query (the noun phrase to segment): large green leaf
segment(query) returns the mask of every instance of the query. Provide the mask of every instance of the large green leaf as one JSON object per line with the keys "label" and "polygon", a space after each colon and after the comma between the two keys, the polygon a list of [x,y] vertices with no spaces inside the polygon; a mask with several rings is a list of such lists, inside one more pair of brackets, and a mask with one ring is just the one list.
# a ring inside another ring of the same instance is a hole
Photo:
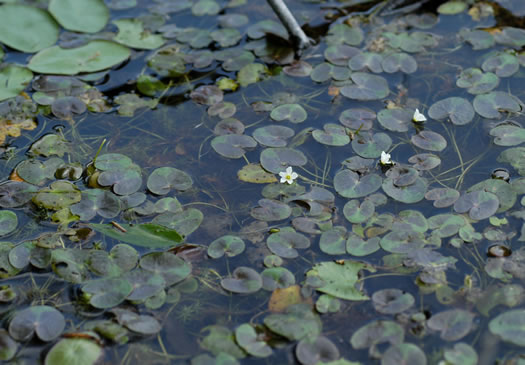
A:
{"label": "large green leaf", "polygon": [[0,69],[0,85],[3,85],[0,89],[0,101],[3,100],[14,97],[26,88],[27,84],[32,80],[33,76],[32,72],[26,68],[16,65],[10,64]]}
{"label": "large green leaf", "polygon": [[49,4],[49,11],[64,28],[71,31],[89,33],[96,33],[103,29],[109,19],[109,10],[106,6],[103,0],[84,0],[80,1],[76,0],[51,0]]}
{"label": "large green leaf", "polygon": [[126,230],[126,232],[119,230],[110,224],[90,224],[89,226],[96,231],[106,235],[117,240],[143,247],[154,248],[161,248],[170,247],[175,245],[183,240],[181,236],[176,230],[170,229],[160,225],[145,223],[135,225],[123,224],[120,226]]}

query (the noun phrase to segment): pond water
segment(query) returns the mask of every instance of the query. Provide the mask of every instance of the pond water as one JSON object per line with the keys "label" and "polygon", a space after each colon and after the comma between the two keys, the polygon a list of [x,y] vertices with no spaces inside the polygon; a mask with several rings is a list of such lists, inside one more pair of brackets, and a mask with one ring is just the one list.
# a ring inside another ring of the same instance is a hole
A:
{"label": "pond water", "polygon": [[525,364],[525,249],[525,146],[523,110],[525,66],[525,7],[522,0],[352,1],[295,0],[286,2],[316,44],[296,55],[284,29],[265,1],[229,0],[82,0],[4,1],[0,8],[0,175],[0,310],[0,359],[13,364],[307,364]]}

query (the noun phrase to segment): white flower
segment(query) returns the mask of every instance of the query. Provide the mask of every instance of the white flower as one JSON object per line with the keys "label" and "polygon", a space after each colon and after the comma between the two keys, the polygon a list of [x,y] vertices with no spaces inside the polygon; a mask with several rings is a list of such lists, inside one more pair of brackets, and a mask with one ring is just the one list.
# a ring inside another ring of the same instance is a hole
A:
{"label": "white flower", "polygon": [[298,175],[297,173],[293,172],[292,167],[287,167],[286,171],[282,172],[279,172],[279,174],[281,178],[280,183],[285,183],[292,184],[295,179],[297,179]]}
{"label": "white flower", "polygon": [[392,165],[393,163],[391,159],[391,155],[387,153],[384,151],[382,151],[381,156],[381,158],[380,163],[383,165]]}
{"label": "white flower", "polygon": [[422,113],[421,114],[417,108],[416,107],[413,117],[413,121],[416,122],[422,122],[427,121],[427,119]]}

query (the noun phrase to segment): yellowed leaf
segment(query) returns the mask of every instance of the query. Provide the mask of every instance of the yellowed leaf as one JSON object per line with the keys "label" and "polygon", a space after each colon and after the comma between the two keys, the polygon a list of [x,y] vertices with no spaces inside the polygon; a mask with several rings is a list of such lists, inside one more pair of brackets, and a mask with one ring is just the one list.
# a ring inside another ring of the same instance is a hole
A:
{"label": "yellowed leaf", "polygon": [[269,310],[272,312],[283,312],[287,307],[291,305],[300,303],[303,301],[302,297],[300,293],[300,288],[298,285],[294,285],[287,288],[280,289],[280,288],[274,290],[269,301]]}
{"label": "yellowed leaf", "polygon": [[250,163],[252,164],[245,165],[242,169],[238,171],[238,178],[243,181],[253,183],[273,183],[278,181],[274,174],[269,173],[263,169],[260,164]]}

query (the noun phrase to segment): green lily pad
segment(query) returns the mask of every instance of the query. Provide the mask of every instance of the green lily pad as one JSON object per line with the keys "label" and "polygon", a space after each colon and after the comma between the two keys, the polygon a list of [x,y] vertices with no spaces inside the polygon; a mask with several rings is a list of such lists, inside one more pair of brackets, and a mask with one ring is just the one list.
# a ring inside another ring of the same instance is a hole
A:
{"label": "green lily pad", "polygon": [[82,191],[82,198],[79,202],[70,206],[70,209],[72,213],[79,216],[81,220],[88,221],[95,217],[97,214],[104,218],[114,218],[120,213],[121,207],[120,201],[116,195],[106,190],[95,189],[89,190]]}
{"label": "green lily pad", "polygon": [[222,101],[224,94],[221,89],[214,85],[202,85],[193,90],[190,95],[191,98],[194,102],[205,105],[213,105],[218,103]]}
{"label": "green lily pad", "polygon": [[305,304],[296,304],[287,307],[284,313],[273,314],[269,315],[264,318],[264,323],[271,331],[292,341],[300,340],[309,336],[317,336],[321,331],[321,322],[318,316],[313,312],[309,305]]}
{"label": "green lily pad", "polygon": [[63,138],[55,134],[46,134],[33,143],[29,151],[31,154],[47,157],[54,155],[61,157],[66,153],[70,151],[70,146],[67,141]]}
{"label": "green lily pad", "polygon": [[411,156],[408,160],[408,162],[414,164],[411,166],[417,170],[430,170],[435,168],[441,164],[441,159],[436,155],[428,153],[422,153]]}
{"label": "green lily pad", "polygon": [[159,215],[152,220],[152,223],[159,224],[174,230],[179,233],[182,237],[186,237],[193,232],[199,227],[203,220],[204,216],[200,210],[193,208],[189,208],[179,212],[166,212]]}
{"label": "green lily pad", "polygon": [[425,199],[434,201],[433,205],[437,208],[442,208],[450,206],[454,204],[460,196],[460,194],[457,190],[449,188],[435,188],[428,191],[425,195]]}
{"label": "green lily pad", "polygon": [[32,57],[28,65],[29,69],[35,72],[46,74],[73,75],[84,72],[97,72],[114,66],[128,59],[130,55],[130,50],[126,47],[113,42],[102,40],[93,40],[83,46],[76,48],[66,49],[56,46],[44,49]]}
{"label": "green lily pad", "polygon": [[[230,102],[220,102],[213,105],[208,108],[208,115],[213,116],[218,116],[222,119],[226,119],[231,117],[235,114],[236,110],[236,105]],[[241,134],[243,133],[238,133]]]}
{"label": "green lily pad", "polygon": [[257,292],[258,290],[262,288],[262,277],[254,270],[250,268],[241,266],[237,268],[232,272],[232,276],[221,280],[221,285],[224,289],[234,293],[248,294]]}
{"label": "green lily pad", "polygon": [[211,15],[215,15],[220,11],[220,7],[218,3],[213,0],[198,0],[192,7],[192,11],[193,15],[198,16]]}
{"label": "green lily pad", "polygon": [[351,78],[354,84],[345,86],[340,89],[342,95],[352,99],[363,101],[384,99],[389,93],[388,82],[383,77],[361,72],[356,72],[352,74]]}
{"label": "green lily pad", "polygon": [[505,341],[520,346],[525,346],[525,337],[522,335],[525,334],[525,310],[521,309],[515,309],[502,313],[494,318],[489,323],[489,328],[492,333],[501,337]]}
{"label": "green lily pad", "polygon": [[427,365],[427,359],[425,353],[417,346],[413,344],[409,343],[403,343],[390,346],[385,352],[381,360],[381,365],[394,365],[402,363],[417,365]]}
{"label": "green lily pad", "polygon": [[18,341],[26,341],[31,339],[35,334],[41,340],[47,342],[52,341],[62,334],[65,327],[65,320],[63,314],[53,307],[42,305],[36,305],[17,312],[15,314],[9,323],[9,333],[12,338]]}
{"label": "green lily pad", "polygon": [[313,81],[321,83],[327,81],[331,79],[339,81],[345,80],[349,79],[351,74],[350,70],[346,67],[340,66],[335,66],[331,64],[324,62],[314,67],[311,72],[310,76]]}
{"label": "green lily pad", "polygon": [[403,290],[392,288],[394,289],[385,289],[377,291],[372,295],[372,300],[375,310],[383,314],[395,314],[400,313],[408,309],[414,305],[415,300],[412,294],[402,291]]}
{"label": "green lily pad", "polygon": [[59,27],[51,15],[46,10],[31,6],[19,4],[5,4],[0,7],[0,41],[10,47],[22,52],[33,53],[54,45],[58,39],[59,31]]}
{"label": "green lily pad", "polygon": [[382,249],[388,252],[395,253],[408,253],[423,247],[425,244],[425,238],[423,233],[409,230],[396,230],[388,233],[380,239],[380,244]]}
{"label": "green lily pad", "polygon": [[0,210],[0,236],[4,236],[9,234],[15,230],[18,224],[18,220],[17,216],[14,212],[6,210]]}
{"label": "green lily pad", "polygon": [[134,268],[138,262],[139,255],[133,247],[125,244],[117,244],[108,252],[101,250],[91,250],[89,256],[88,263],[90,270],[100,276],[119,276],[126,272],[128,272]]}
{"label": "green lily pad", "polygon": [[261,274],[263,281],[263,289],[270,291],[273,291],[277,289],[283,289],[295,285],[295,278],[294,274],[287,269],[282,267],[272,267],[264,270]]}
{"label": "green lily pad", "polygon": [[427,322],[429,328],[440,332],[440,337],[446,341],[455,341],[460,339],[467,335],[471,330],[473,326],[473,320],[475,316],[473,313],[460,309],[450,309],[433,315]]}
{"label": "green lily pad", "polygon": [[192,186],[193,182],[190,176],[183,171],[170,167],[162,167],[154,170],[147,179],[147,188],[153,193],[159,195],[167,195],[173,188],[180,191],[184,191],[188,189]]}
{"label": "green lily pad", "polygon": [[357,137],[353,139],[351,144],[354,151],[360,156],[364,158],[377,158],[381,156],[381,152],[386,151],[391,147],[392,141],[388,135],[384,133],[378,133],[374,134],[366,132],[361,132]]}
{"label": "green lily pad", "polygon": [[256,357],[266,357],[270,356],[273,352],[271,348],[265,342],[258,339],[257,333],[253,327],[249,324],[245,323],[236,328],[235,333],[235,338],[238,345],[249,354]]}
{"label": "green lily pad", "polygon": [[433,230],[433,235],[440,237],[449,237],[457,234],[460,229],[467,224],[467,220],[463,216],[452,214],[440,214],[433,216],[428,219],[429,228]]}
{"label": "green lily pad", "polygon": [[177,256],[169,252],[154,252],[145,255],[141,258],[139,264],[141,268],[150,272],[150,275],[159,275],[164,278],[167,287],[182,281],[190,275],[192,268],[189,263]]}
{"label": "green lily pad", "polygon": [[501,124],[490,130],[489,134],[494,137],[494,144],[502,146],[513,146],[518,145],[525,142],[525,129],[515,125],[505,124]]}
{"label": "green lily pad", "polygon": [[38,206],[53,210],[58,210],[71,205],[77,203],[81,200],[81,193],[75,185],[65,181],[56,181],[49,186],[49,187],[41,189],[33,198],[33,202]]}
{"label": "green lily pad", "polygon": [[401,71],[408,74],[413,73],[417,71],[417,62],[414,57],[408,54],[404,53],[391,53],[384,56],[381,64],[384,71],[388,73],[393,73]]}
{"label": "green lily pad", "polygon": [[496,52],[484,61],[481,67],[485,72],[492,72],[499,77],[509,77],[516,73],[519,69],[520,65],[518,59],[515,55],[509,53],[503,52]]}
{"label": "green lily pad", "polygon": [[338,298],[349,300],[367,300],[370,298],[355,286],[359,276],[359,272],[364,269],[374,271],[371,267],[366,264],[357,261],[345,260],[343,264],[339,264],[334,262],[322,262],[315,265],[312,269],[307,272],[307,282],[310,280],[316,280],[315,290],[334,296]]}
{"label": "green lily pad", "polygon": [[192,361],[192,365],[206,365],[212,364],[221,365],[239,365],[239,363],[236,359],[244,358],[246,354],[237,344],[235,341],[235,334],[229,328],[218,325],[212,325],[204,328],[203,331],[209,332],[202,338],[202,340],[200,344],[202,348],[211,352],[217,357],[215,360],[211,359],[211,362],[196,362],[196,364]]}
{"label": "green lily pad", "polygon": [[331,123],[324,124],[324,130],[320,130],[316,129],[312,133],[313,138],[318,142],[325,145],[332,146],[342,146],[346,145],[350,142],[350,138],[346,132],[345,128],[339,125]]}
{"label": "green lily pad", "polygon": [[466,99],[458,97],[449,97],[433,104],[428,111],[430,117],[437,120],[449,119],[453,124],[462,125],[469,123],[474,117],[474,110],[471,105]]}
{"label": "green lily pad", "polygon": [[61,26],[70,31],[88,33],[95,33],[101,31],[105,26],[109,18],[109,10],[106,6],[103,0],[88,0],[80,2],[73,0],[51,0],[49,4],[49,11],[60,24]]}
{"label": "green lily pad", "polygon": [[348,67],[353,71],[361,71],[368,70],[374,73],[379,73],[383,72],[382,62],[384,57],[380,54],[371,52],[363,52],[354,56],[350,59],[348,63]]}
{"label": "green lily pad", "polygon": [[182,241],[182,237],[176,230],[167,228],[156,224],[147,223],[134,225],[125,224],[121,224],[121,228],[125,228],[126,232],[116,229],[112,224],[93,224],[88,225],[94,230],[117,240],[139,246],[143,247],[156,248],[171,247]]}
{"label": "green lily pad", "polygon": [[257,82],[261,80],[264,76],[269,73],[267,66],[260,63],[251,63],[242,67],[239,71],[237,75],[237,80],[240,85],[244,87]]}
{"label": "green lily pad", "polygon": [[250,213],[253,218],[264,221],[275,221],[282,220],[288,218],[291,214],[291,208],[285,203],[276,200],[268,199],[262,199],[258,201],[259,206],[252,208]]}
{"label": "green lily pad", "polygon": [[326,37],[326,42],[330,44],[341,44],[343,43],[352,46],[357,46],[363,41],[364,37],[363,31],[359,27],[355,26],[350,26],[346,24],[337,24],[333,23],[328,31],[328,35]]}
{"label": "green lily pad", "polygon": [[224,70],[229,72],[234,71],[239,71],[244,67],[248,65],[253,64],[255,57],[253,53],[240,49],[228,49],[217,52],[215,52],[214,55],[217,60],[222,61],[221,65]]}
{"label": "green lily pad", "polygon": [[221,28],[210,33],[213,40],[218,43],[222,47],[230,47],[235,45],[242,39],[242,35],[237,29],[233,28]]}
{"label": "green lily pad", "polygon": [[245,247],[244,241],[240,238],[236,236],[229,235],[225,235],[211,242],[208,248],[207,252],[210,257],[215,258],[219,258],[225,255],[229,257],[233,257],[238,255],[244,251]]}
{"label": "green lily pad", "polygon": [[398,201],[408,204],[414,203],[418,202],[423,199],[425,194],[427,190],[427,183],[425,179],[418,177],[412,185],[399,187],[395,185],[394,180],[395,179],[389,178],[384,179],[382,185],[383,191],[389,196]]}
{"label": "green lily pad", "polygon": [[47,354],[44,363],[46,365],[62,365],[74,363],[80,365],[94,365],[99,362],[103,354],[103,348],[94,341],[82,338],[65,338],[56,343]]}
{"label": "green lily pad", "polygon": [[257,128],[253,133],[254,139],[262,145],[269,147],[285,147],[287,143],[286,140],[289,138],[293,137],[295,133],[293,129],[283,126],[273,125]]}
{"label": "green lily pad", "polygon": [[474,50],[479,50],[491,48],[495,44],[495,40],[493,35],[489,32],[481,29],[472,29],[464,28],[459,32],[459,36],[465,41],[471,44]]}
{"label": "green lily pad", "polygon": [[307,114],[303,107],[298,104],[282,104],[273,109],[270,116],[273,120],[279,121],[288,120],[295,124],[300,123],[306,120]]}
{"label": "green lily pad", "polygon": [[86,264],[89,251],[80,249],[69,249],[57,248],[56,238],[51,237],[45,242],[39,243],[45,247],[54,248],[51,253],[50,261],[52,268],[56,275],[65,280],[72,283],[82,283],[89,277],[88,268]]}
{"label": "green lily pad", "polygon": [[133,288],[132,292],[127,296],[127,300],[138,302],[144,302],[163,291],[166,286],[166,281],[163,276],[156,272],[152,274],[151,270],[147,270],[142,268],[137,268],[122,275],[118,275],[129,282]]}
{"label": "green lily pad", "polygon": [[449,15],[453,15],[458,14],[466,10],[467,6],[467,4],[462,1],[456,0],[450,0],[440,5],[437,10],[439,14]]}
{"label": "green lily pad", "polygon": [[122,278],[115,277],[113,278],[105,278],[87,281],[82,287],[82,291],[89,295],[89,302],[94,308],[105,309],[115,307],[124,301],[128,295],[132,292],[133,288],[130,282]]}
{"label": "green lily pad", "polygon": [[454,204],[454,210],[459,213],[464,213],[468,211],[471,219],[478,220],[482,220],[488,218],[494,214],[495,214],[499,207],[499,201],[497,196],[490,192],[480,190],[469,192],[461,196]]}
{"label": "green lily pad", "polygon": [[271,252],[280,257],[285,258],[295,258],[299,256],[297,249],[304,249],[310,247],[310,240],[305,236],[292,230],[284,230],[284,229],[276,233],[270,235],[267,240],[267,245]]}
{"label": "green lily pad", "polygon": [[408,126],[411,125],[413,114],[410,110],[404,109],[383,109],[377,114],[377,118],[379,122],[385,129],[390,130],[396,132],[408,132]]}
{"label": "green lily pad", "polygon": [[260,158],[260,162],[264,169],[272,173],[278,173],[286,170],[287,166],[304,166],[307,162],[306,156],[300,151],[295,149],[282,147],[284,148],[267,148],[261,152]]}
{"label": "green lily pad", "polygon": [[298,361],[303,365],[307,365],[326,364],[339,359],[340,355],[338,348],[334,343],[324,336],[319,336],[312,338],[303,338],[297,345],[295,352]]}
{"label": "green lily pad", "polygon": [[375,345],[376,346],[383,343],[389,343],[393,345],[397,345],[402,343],[404,339],[404,329],[398,324],[396,322],[383,320],[375,320],[365,325],[354,332],[350,340],[351,345],[355,349],[363,349],[370,348],[371,352],[374,352]]}
{"label": "green lily pad", "polygon": [[376,113],[371,110],[363,108],[352,108],[346,110],[341,113],[339,120],[343,125],[354,130],[361,130],[365,131],[371,129],[374,121],[376,117]]}
{"label": "green lily pad", "polygon": [[[218,136],[232,134],[242,135],[245,131],[245,127],[242,122],[235,118],[226,118],[217,123],[215,127],[213,132]],[[212,105],[208,110],[213,107]],[[219,105],[218,103],[214,105]]]}
{"label": "green lily pad", "polygon": [[357,200],[350,200],[344,205],[343,212],[344,215],[347,220],[352,223],[363,223],[367,221],[374,214],[375,210],[375,206],[373,202],[366,200],[361,203]]}
{"label": "green lily pad", "polygon": [[159,322],[154,317],[147,315],[140,315],[134,312],[128,310],[117,308],[111,309],[111,312],[116,315],[117,320],[119,324],[134,332],[144,335],[150,335],[158,333],[162,328]]}
{"label": "green lily pad", "polygon": [[[0,101],[14,97],[24,90],[29,83],[33,77],[33,73],[27,68],[12,64],[8,64],[0,69],[0,84],[4,86],[0,90]],[[1,13],[1,6],[0,11]]]}
{"label": "green lily pad", "polygon": [[346,198],[355,198],[364,197],[373,193],[381,187],[382,180],[380,176],[373,173],[361,176],[357,173],[350,170],[344,169],[337,173],[334,179],[334,188],[340,195]]}
{"label": "green lily pad", "polygon": [[24,160],[16,166],[15,170],[19,176],[25,181],[35,185],[39,185],[43,184],[46,180],[54,178],[55,172],[59,166],[63,165],[64,161],[61,159],[56,157],[52,157],[47,160],[43,161],[31,159]]}
{"label": "green lily pad", "polygon": [[501,117],[501,112],[519,112],[521,109],[521,101],[514,96],[502,91],[493,91],[487,94],[477,95],[474,100],[473,104],[475,111],[483,117],[491,119],[497,119]]}
{"label": "green lily pad", "polygon": [[424,130],[411,137],[411,142],[416,146],[423,149],[438,152],[443,150],[447,147],[447,142],[445,138],[436,132]]}
{"label": "green lily pad", "polygon": [[0,332],[0,360],[4,361],[8,361],[12,359],[15,355],[18,350],[18,343],[10,337],[7,331],[2,329]]}
{"label": "green lily pad", "polygon": [[475,350],[469,345],[465,343],[461,342],[454,345],[453,349],[448,349],[444,351],[444,357],[447,362],[453,365],[474,365],[478,364],[478,356]]}
{"label": "green lily pad", "polygon": [[350,59],[356,55],[360,53],[360,51],[358,48],[349,46],[344,44],[336,44],[327,47],[324,52],[325,59],[329,62],[334,65],[341,66],[347,66]]}
{"label": "green lily pad", "polygon": [[380,249],[379,241],[380,242],[379,237],[370,238],[366,240],[352,232],[351,232],[346,242],[346,249],[349,254],[360,257],[362,256],[366,256],[375,252]]}
{"label": "green lily pad", "polygon": [[0,184],[0,207],[5,208],[12,208],[19,207],[25,204],[31,200],[34,195],[39,189],[33,185],[23,182],[9,180],[5,182]]}
{"label": "green lily pad", "polygon": [[220,26],[223,27],[241,27],[248,24],[249,22],[249,17],[243,14],[228,13],[228,14],[218,16],[218,21]]}
{"label": "green lily pad", "polygon": [[118,34],[113,39],[119,43],[132,48],[152,50],[161,47],[165,41],[161,35],[153,34],[149,31],[144,29],[142,21],[135,19],[119,19],[112,22],[118,27]]}
{"label": "green lily pad", "polygon": [[179,45],[175,46],[171,45],[170,46],[166,46],[160,49],[150,56],[147,63],[149,67],[153,69],[161,76],[178,77],[182,75],[186,72],[186,67],[185,56],[180,50]]}
{"label": "green lily pad", "polygon": [[467,88],[467,91],[471,94],[477,95],[478,94],[483,94],[491,91],[496,88],[499,84],[500,78],[493,73],[489,72],[483,73],[480,69],[476,68],[469,68],[462,71],[457,81],[456,80],[456,85],[461,88]]}
{"label": "green lily pad", "polygon": [[97,182],[102,186],[111,186],[114,192],[119,195],[128,195],[137,192],[140,188],[142,184],[142,180],[140,168],[136,165],[133,164],[126,168],[120,168],[103,171],[97,178]]}
{"label": "green lily pad", "polygon": [[225,157],[235,159],[242,157],[245,153],[245,149],[249,148],[253,148],[257,146],[257,143],[252,137],[244,135],[228,134],[230,135],[223,135],[215,137],[211,142],[212,147],[216,152]]}
{"label": "green lily pad", "polygon": [[319,242],[319,246],[321,251],[327,254],[332,255],[341,255],[346,253],[346,229],[341,226],[336,226],[327,230],[322,233]]}

